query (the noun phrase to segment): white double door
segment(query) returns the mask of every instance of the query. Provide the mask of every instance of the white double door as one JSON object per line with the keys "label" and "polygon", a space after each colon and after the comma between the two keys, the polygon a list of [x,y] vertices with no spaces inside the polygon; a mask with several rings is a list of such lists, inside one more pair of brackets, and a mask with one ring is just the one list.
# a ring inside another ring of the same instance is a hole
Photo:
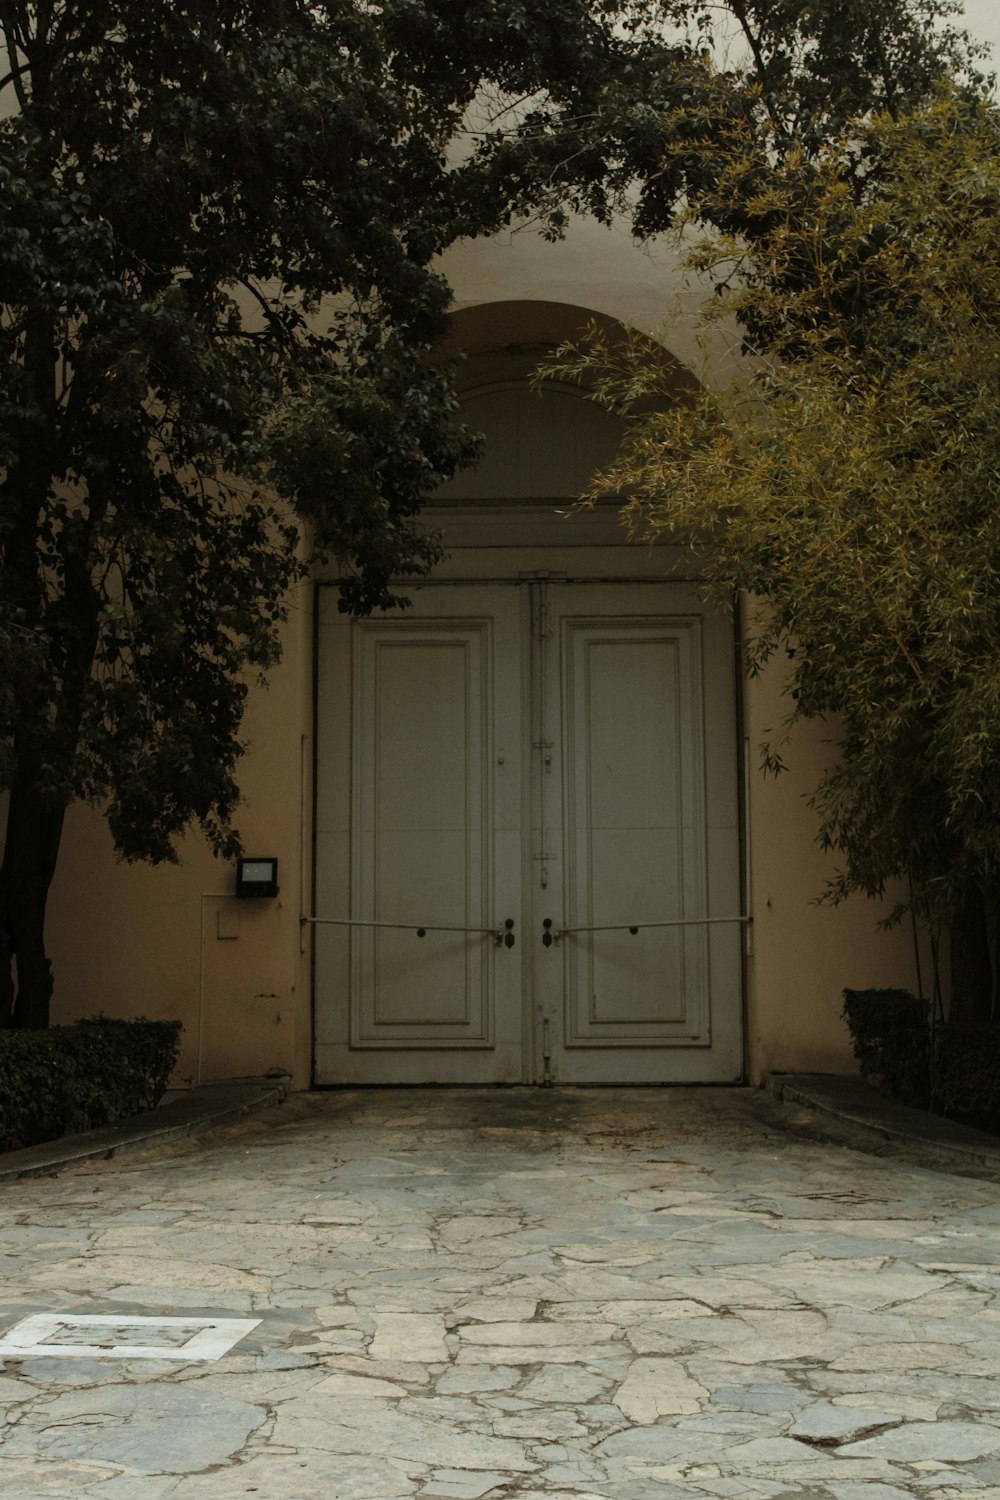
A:
{"label": "white double door", "polygon": [[508,582],[434,585],[414,590],[411,610],[355,621],[337,612],[335,589],[322,590],[318,706],[316,933],[316,1076],[326,1084],[649,1083],[733,1080],[741,1073],[741,941],[731,624],[707,612],[685,584],[557,581],[537,577]]}

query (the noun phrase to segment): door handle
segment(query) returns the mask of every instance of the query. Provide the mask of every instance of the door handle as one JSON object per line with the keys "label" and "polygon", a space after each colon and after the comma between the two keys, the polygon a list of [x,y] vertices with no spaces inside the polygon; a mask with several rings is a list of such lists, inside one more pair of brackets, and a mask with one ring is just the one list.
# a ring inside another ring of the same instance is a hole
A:
{"label": "door handle", "polygon": [[501,938],[498,933],[497,946],[500,946],[501,941],[506,948],[511,949],[515,944],[515,939],[513,929],[515,924],[513,919],[507,918],[504,923],[505,933]]}
{"label": "door handle", "polygon": [[559,933],[553,933],[553,922],[549,917],[543,920],[543,930],[542,943],[545,948],[548,948],[558,941]]}

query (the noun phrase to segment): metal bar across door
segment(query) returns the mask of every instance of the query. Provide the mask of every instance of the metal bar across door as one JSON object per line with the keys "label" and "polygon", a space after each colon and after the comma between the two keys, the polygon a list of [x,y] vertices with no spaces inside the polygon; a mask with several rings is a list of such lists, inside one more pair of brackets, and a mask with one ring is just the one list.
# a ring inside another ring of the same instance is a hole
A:
{"label": "metal bar across door", "polygon": [[461,933],[493,937],[497,945],[513,946],[512,931],[514,924],[513,919],[507,919],[502,926],[487,928],[431,924],[400,923],[375,920],[345,919],[329,919],[302,915],[300,919],[300,924],[369,928],[383,928],[413,932],[419,937],[424,937],[428,931]]}
{"label": "metal bar across door", "polygon": [[613,931],[624,930],[634,934],[641,929],[688,926],[695,925],[749,923],[753,919],[746,914],[732,917],[698,917],[652,922],[604,924],[600,925],[564,927],[553,931],[553,938],[579,933]]}

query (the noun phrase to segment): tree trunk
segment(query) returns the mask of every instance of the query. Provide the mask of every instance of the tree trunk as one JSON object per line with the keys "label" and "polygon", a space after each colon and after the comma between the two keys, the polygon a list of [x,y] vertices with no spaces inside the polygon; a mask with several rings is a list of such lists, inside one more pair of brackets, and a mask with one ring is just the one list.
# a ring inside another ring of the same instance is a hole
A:
{"label": "tree trunk", "polygon": [[44,929],[47,898],[55,868],[65,813],[65,800],[43,794],[38,785],[38,758],[21,752],[11,791],[3,862],[0,866],[0,948],[3,958],[0,980],[0,1024],[22,1028],[46,1028],[53,985],[51,966],[45,950]]}
{"label": "tree trunk", "polygon": [[[61,836],[67,798],[43,790],[42,771],[45,764],[38,725],[27,727],[22,720],[14,739],[15,773],[10,787],[7,826],[0,880],[0,1025],[21,1027],[47,1027],[53,980],[44,945],[45,909]],[[14,602],[29,627],[47,624],[47,588],[38,549],[38,530],[50,493],[54,462],[58,467],[55,322],[52,314],[46,311],[30,314],[25,324],[23,366],[24,370],[15,458],[4,479],[3,500],[6,522],[3,556]],[[33,109],[43,102],[48,69],[41,51],[37,60],[42,72],[33,66]]]}
{"label": "tree trunk", "polygon": [[995,971],[997,952],[997,913],[995,903],[977,886],[970,888],[962,909],[952,920],[949,927],[950,947],[950,979],[951,997],[948,1020],[956,1024],[979,1025],[988,1024],[995,1019],[994,1012],[997,977]]}

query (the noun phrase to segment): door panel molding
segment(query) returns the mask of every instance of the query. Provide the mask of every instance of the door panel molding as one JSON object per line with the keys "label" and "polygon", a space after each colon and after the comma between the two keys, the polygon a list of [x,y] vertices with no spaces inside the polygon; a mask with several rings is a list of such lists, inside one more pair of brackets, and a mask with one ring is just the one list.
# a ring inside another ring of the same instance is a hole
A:
{"label": "door panel molding", "polygon": [[[316,1082],[323,1084],[516,1084],[524,1079],[526,1035],[520,914],[521,745],[519,738],[496,734],[496,727],[521,723],[520,612],[516,589],[431,587],[415,589],[413,610],[356,620],[338,612],[336,590],[322,590],[318,626],[315,968]],[[402,923],[401,927],[365,927],[368,922]]]}
{"label": "door panel molding", "polygon": [[710,1045],[707,936],[696,929],[641,930],[641,924],[703,915],[707,901],[703,733],[700,617],[630,617],[562,618],[565,889],[565,924],[572,929],[636,923],[640,932],[579,932],[566,938],[565,1047]]}
{"label": "door panel molding", "polygon": [[494,1046],[493,957],[487,937],[440,930],[444,927],[491,927],[493,902],[492,771],[492,707],[490,699],[491,624],[489,620],[406,621],[357,621],[354,632],[354,682],[353,917],[359,921],[409,923],[408,929],[354,929],[351,939],[352,1048]]}

